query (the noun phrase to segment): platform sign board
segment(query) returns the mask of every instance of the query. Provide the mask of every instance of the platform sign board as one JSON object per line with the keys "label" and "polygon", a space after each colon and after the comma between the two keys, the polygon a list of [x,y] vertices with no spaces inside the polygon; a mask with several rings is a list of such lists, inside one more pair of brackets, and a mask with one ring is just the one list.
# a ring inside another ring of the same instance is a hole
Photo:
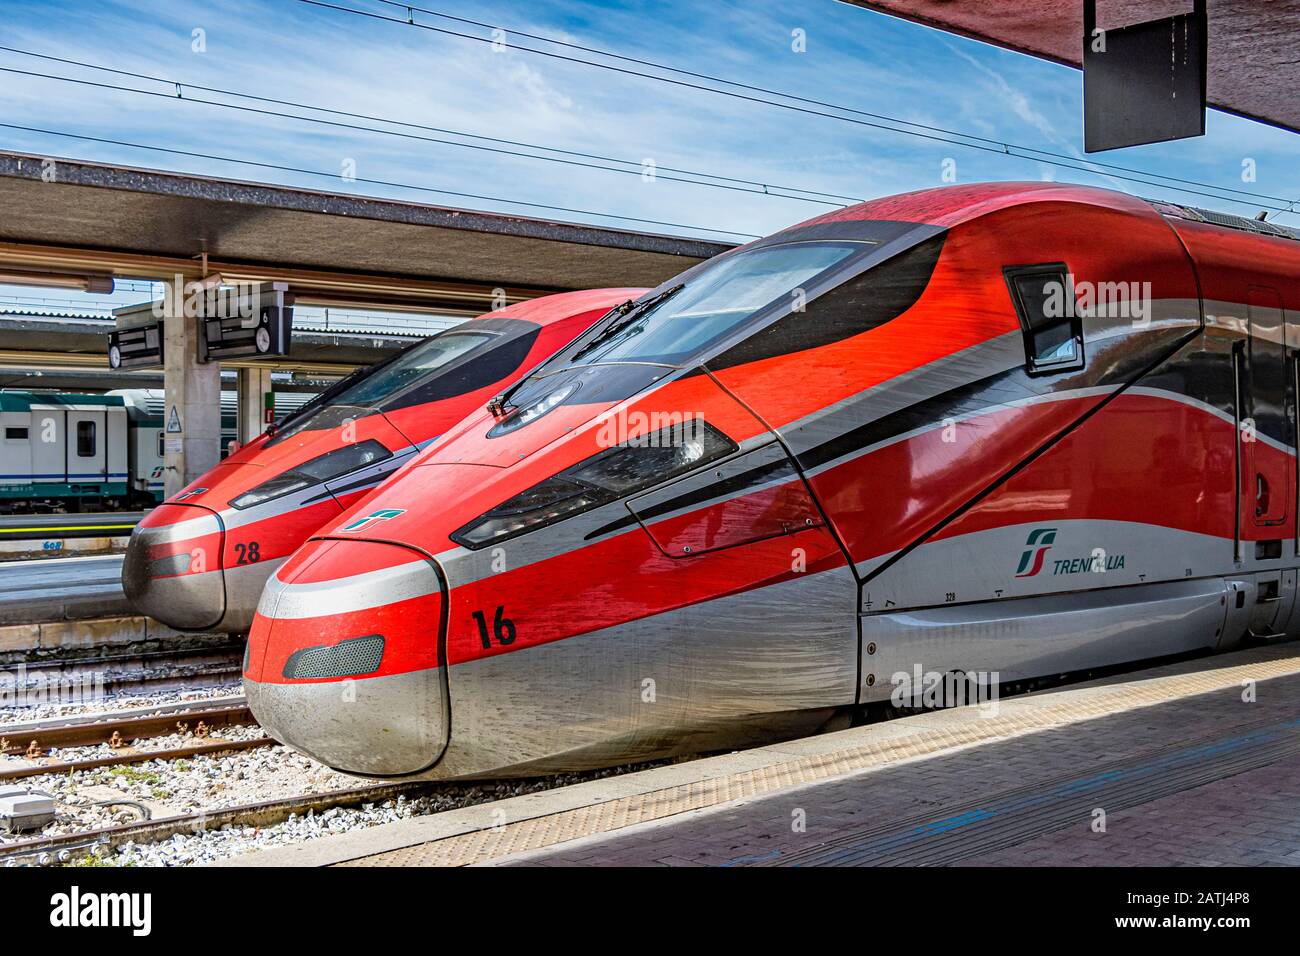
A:
{"label": "platform sign board", "polygon": [[1121,27],[1097,29],[1095,0],[1084,0],[1084,143],[1086,153],[1205,135],[1207,55],[1207,24],[1205,0],[1196,0],[1193,12]]}
{"label": "platform sign board", "polygon": [[109,365],[111,369],[158,368],[163,366],[163,355],[164,339],[162,322],[116,330],[108,333],[108,353]]}
{"label": "platform sign board", "polygon": [[212,290],[197,302],[199,331],[199,359],[204,362],[243,358],[260,358],[287,355],[290,348],[294,297],[288,292],[286,283],[259,283]]}

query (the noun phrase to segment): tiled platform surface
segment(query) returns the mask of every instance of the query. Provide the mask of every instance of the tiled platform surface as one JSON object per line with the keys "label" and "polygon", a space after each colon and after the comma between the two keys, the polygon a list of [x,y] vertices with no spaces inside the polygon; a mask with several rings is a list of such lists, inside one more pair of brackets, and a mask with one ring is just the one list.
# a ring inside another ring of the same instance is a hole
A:
{"label": "tiled platform surface", "polygon": [[317,865],[454,865],[475,864],[609,865],[1188,864],[1288,864],[1300,862],[1300,644],[1287,644],[1190,661],[1002,701],[994,713],[973,706],[935,712],[396,823],[230,861],[238,864]]}

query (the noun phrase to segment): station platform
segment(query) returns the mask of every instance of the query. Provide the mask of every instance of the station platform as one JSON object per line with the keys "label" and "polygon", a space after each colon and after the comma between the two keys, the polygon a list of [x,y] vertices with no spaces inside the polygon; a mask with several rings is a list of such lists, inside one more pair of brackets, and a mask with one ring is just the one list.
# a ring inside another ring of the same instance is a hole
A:
{"label": "station platform", "polygon": [[11,543],[20,541],[59,542],[69,539],[126,538],[144,516],[146,512],[99,512],[95,513],[0,514],[0,543]]}
{"label": "station platform", "polygon": [[144,513],[106,514],[91,514],[0,515],[0,570],[30,561],[71,556],[117,556],[118,561],[128,545],[131,532]]}
{"label": "station platform", "polygon": [[973,706],[939,710],[750,750],[689,761],[375,827],[231,859],[225,865],[375,866],[434,865],[1072,865],[1300,865],[1300,643],[1287,643],[1190,660]]}
{"label": "station platform", "polygon": [[122,589],[121,580],[122,554],[107,554],[0,562],[0,625],[29,625],[46,622],[129,615],[135,614]]}

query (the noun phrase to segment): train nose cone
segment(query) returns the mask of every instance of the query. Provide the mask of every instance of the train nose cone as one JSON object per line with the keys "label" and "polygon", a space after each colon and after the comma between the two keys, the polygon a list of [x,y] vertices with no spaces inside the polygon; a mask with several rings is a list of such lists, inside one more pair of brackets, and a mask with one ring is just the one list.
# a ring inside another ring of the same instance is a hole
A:
{"label": "train nose cone", "polygon": [[216,513],[200,506],[164,504],[151,511],[132,533],[122,565],[122,586],[127,599],[142,613],[178,630],[203,630],[217,625],[225,612],[225,593],[221,565],[224,529]]}
{"label": "train nose cone", "polygon": [[249,705],[259,723],[275,738],[338,770],[365,776],[405,776],[429,768],[440,758],[446,745],[450,718],[441,653],[445,598],[435,566],[416,551],[370,541],[311,541],[269,579],[251,629],[243,684]]}

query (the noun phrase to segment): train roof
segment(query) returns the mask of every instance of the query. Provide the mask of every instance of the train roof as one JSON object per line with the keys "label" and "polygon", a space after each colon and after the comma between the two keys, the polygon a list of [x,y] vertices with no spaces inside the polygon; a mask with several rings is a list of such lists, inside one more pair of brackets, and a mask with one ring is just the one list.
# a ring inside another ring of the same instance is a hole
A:
{"label": "train roof", "polygon": [[646,292],[644,288],[597,288],[586,290],[554,293],[517,303],[496,311],[487,312],[473,320],[493,318],[508,318],[536,323],[544,326],[593,309],[605,309],[609,307],[609,297],[611,293],[618,293],[634,300]]}
{"label": "train roof", "polygon": [[1009,207],[1041,202],[1059,202],[1091,205],[1131,212],[1143,216],[1158,214],[1166,217],[1205,223],[1268,237],[1300,240],[1300,230],[1265,221],[1159,200],[1148,200],[1110,189],[1066,183],[1029,181],[961,184],[937,187],[884,197],[829,212],[790,228],[799,228],[836,222],[900,221],[942,227],[951,227]]}
{"label": "train roof", "polygon": [[[7,390],[0,391],[0,412],[28,412],[33,406],[44,407],[59,406],[69,408],[104,407],[125,407],[132,419],[162,419],[164,412],[164,392],[160,389],[120,389],[104,394],[44,392],[37,391]],[[315,393],[275,392],[276,412],[279,417],[294,411],[313,398]],[[223,418],[234,417],[237,412],[236,392],[224,390],[221,394],[221,411]]]}
{"label": "train roof", "polygon": [[1259,219],[1253,219],[1217,211],[1171,203],[1161,200],[1148,200],[1158,211],[1167,216],[1191,221],[1207,223],[1256,234],[1300,241],[1300,229],[1286,226]]}
{"label": "train roof", "polygon": [[0,411],[11,412],[28,412],[33,406],[46,407],[54,406],[75,407],[97,406],[121,407],[126,403],[120,395],[15,391],[0,391]]}
{"label": "train roof", "polygon": [[[163,389],[120,389],[110,393],[125,402],[134,421],[154,420],[161,422],[165,412],[165,394]],[[315,393],[283,392],[277,390],[274,394],[277,419],[294,411],[315,397]],[[221,395],[221,414],[223,418],[233,418],[237,413],[237,397],[235,392],[222,390]]]}

